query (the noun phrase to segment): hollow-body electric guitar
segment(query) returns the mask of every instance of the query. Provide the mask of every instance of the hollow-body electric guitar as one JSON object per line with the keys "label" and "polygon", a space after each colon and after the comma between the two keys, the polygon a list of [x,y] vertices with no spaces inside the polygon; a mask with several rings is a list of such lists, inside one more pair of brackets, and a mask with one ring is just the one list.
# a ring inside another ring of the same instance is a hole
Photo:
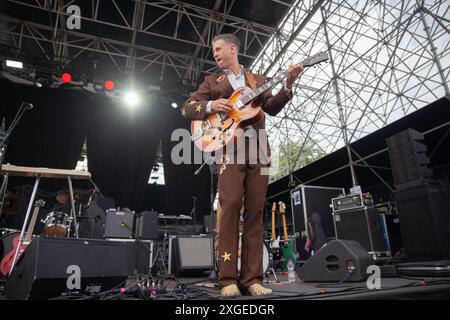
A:
{"label": "hollow-body electric guitar", "polygon": [[[236,90],[233,93],[228,99],[233,108],[229,113],[219,112],[210,114],[205,120],[193,120],[191,123],[191,138],[199,149],[205,152],[211,152],[216,151],[222,148],[232,140],[235,144],[244,130],[237,130],[242,129],[249,125],[256,123],[262,119],[263,113],[261,107],[252,105],[252,103],[256,98],[282,81],[288,76],[288,71],[286,70],[254,90],[248,87],[243,87]],[[320,52],[300,62],[305,67],[310,67],[325,61],[329,59],[327,52]]]}

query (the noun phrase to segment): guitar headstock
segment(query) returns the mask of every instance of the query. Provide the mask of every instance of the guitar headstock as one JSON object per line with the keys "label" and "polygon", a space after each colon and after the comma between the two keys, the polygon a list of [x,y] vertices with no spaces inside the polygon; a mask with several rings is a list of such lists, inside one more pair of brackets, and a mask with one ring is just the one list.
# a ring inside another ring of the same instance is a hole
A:
{"label": "guitar headstock", "polygon": [[275,202],[273,202],[272,209],[272,211],[270,212],[275,213],[276,209],[276,207],[277,203]]}
{"label": "guitar headstock", "polygon": [[285,211],[285,207],[286,207],[284,203],[285,202],[279,201],[278,203],[279,207],[279,211],[281,215],[284,215]]}
{"label": "guitar headstock", "polygon": [[45,205],[45,201],[42,199],[40,199],[35,202],[35,207],[43,207]]}
{"label": "guitar headstock", "polygon": [[308,67],[313,66],[322,62],[329,60],[329,57],[327,52],[324,52],[322,51],[318,53],[303,60],[301,64],[303,64],[304,67]]}

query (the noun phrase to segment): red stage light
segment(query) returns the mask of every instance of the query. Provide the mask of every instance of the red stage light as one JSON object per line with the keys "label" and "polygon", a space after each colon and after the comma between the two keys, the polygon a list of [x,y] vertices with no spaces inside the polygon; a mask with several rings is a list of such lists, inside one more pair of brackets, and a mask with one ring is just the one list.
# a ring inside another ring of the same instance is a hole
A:
{"label": "red stage light", "polygon": [[63,73],[61,77],[61,78],[64,83],[68,83],[72,81],[72,77],[70,73]]}
{"label": "red stage light", "polygon": [[110,90],[114,89],[115,85],[114,81],[110,80],[106,80],[104,84],[104,86],[106,90]]}

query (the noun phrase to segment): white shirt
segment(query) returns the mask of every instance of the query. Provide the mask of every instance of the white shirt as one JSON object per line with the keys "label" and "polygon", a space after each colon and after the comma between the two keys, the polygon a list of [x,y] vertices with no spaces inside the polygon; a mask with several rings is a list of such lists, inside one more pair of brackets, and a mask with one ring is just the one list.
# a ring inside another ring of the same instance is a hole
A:
{"label": "white shirt", "polygon": [[[240,73],[236,76],[231,70],[227,69],[224,70],[229,81],[231,86],[232,86],[233,90],[235,90],[241,87],[245,87],[245,76],[244,69],[243,65],[240,65]],[[207,103],[206,109],[206,113],[209,114],[213,112],[211,110],[212,106],[212,100]]]}

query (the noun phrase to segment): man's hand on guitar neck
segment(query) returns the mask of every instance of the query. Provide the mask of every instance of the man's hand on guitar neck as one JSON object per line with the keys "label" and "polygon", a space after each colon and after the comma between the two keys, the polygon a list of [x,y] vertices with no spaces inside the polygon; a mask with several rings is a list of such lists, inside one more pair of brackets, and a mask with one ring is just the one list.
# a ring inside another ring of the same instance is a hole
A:
{"label": "man's hand on guitar neck", "polygon": [[298,64],[300,65],[290,65],[288,68],[288,78],[287,78],[285,87],[289,90],[292,89],[292,84],[303,70],[304,68],[302,64]]}

